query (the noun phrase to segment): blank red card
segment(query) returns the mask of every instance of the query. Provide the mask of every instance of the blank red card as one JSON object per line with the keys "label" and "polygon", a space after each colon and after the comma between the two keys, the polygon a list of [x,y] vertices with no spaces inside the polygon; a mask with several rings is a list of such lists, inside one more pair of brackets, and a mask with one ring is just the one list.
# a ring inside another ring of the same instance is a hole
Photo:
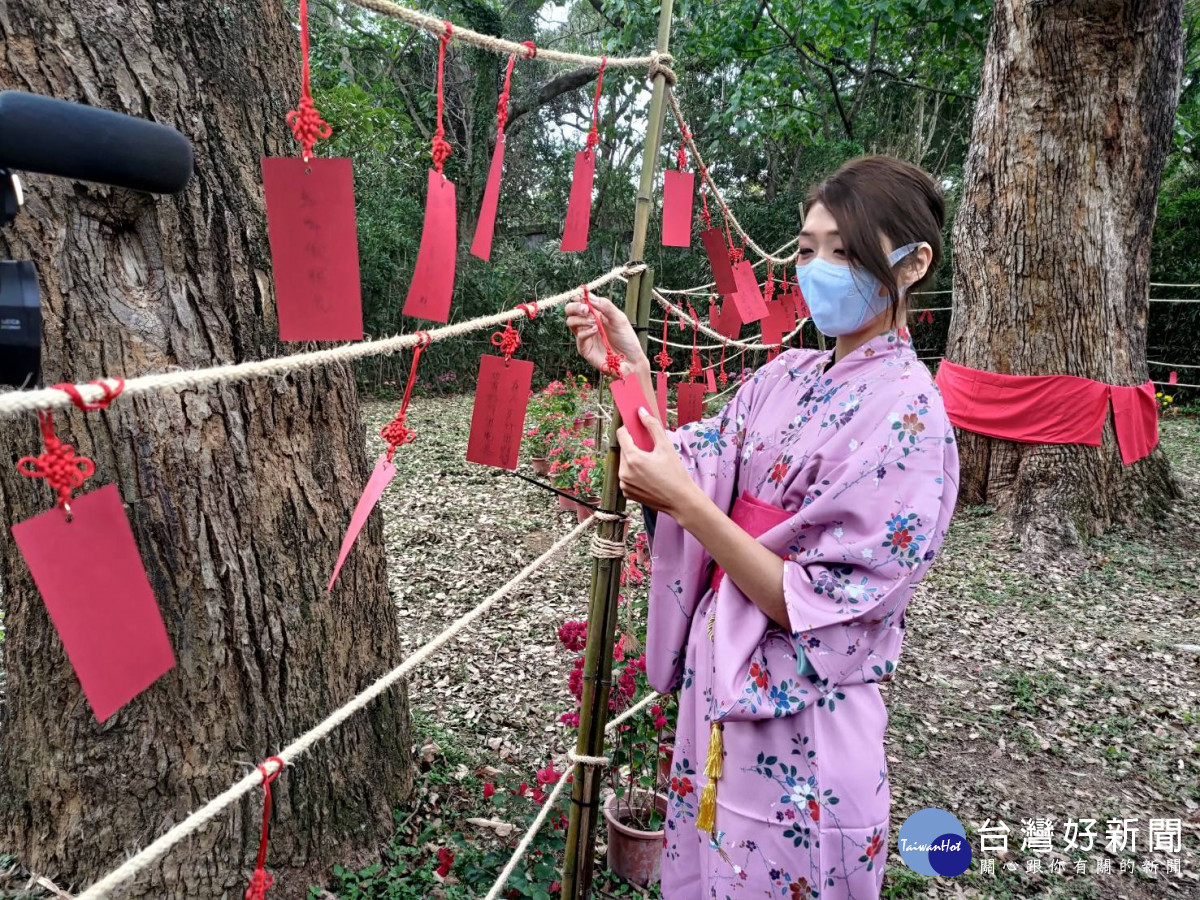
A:
{"label": "blank red card", "polygon": [[751,263],[747,260],[741,260],[733,269],[737,290],[732,296],[738,309],[739,319],[743,325],[763,319],[767,314],[766,303],[757,282],[757,277]]}
{"label": "blank red card", "polygon": [[668,428],[667,406],[668,377],[666,372],[659,371],[656,375],[656,397],[658,408],[660,421],[664,428]]}
{"label": "blank red card", "polygon": [[706,386],[702,383],[687,382],[678,384],[677,393],[677,425],[681,426],[701,419],[703,414],[703,400]]}
{"label": "blank red card", "polygon": [[431,168],[428,173],[426,205],[421,241],[415,268],[403,311],[406,315],[442,323],[448,321],[454,285],[457,241],[455,184]]}
{"label": "blank red card", "polygon": [[737,340],[740,334],[742,324],[739,317],[736,305],[731,299],[732,294],[722,299],[720,306],[720,313],[717,324],[713,327],[722,335],[733,340]]}
{"label": "blank red card", "polygon": [[386,452],[379,457],[365,488],[357,503],[339,551],[339,556],[327,587],[327,591],[332,591],[333,586],[347,557],[373,509],[378,502],[382,494],[396,474],[397,470],[395,465],[387,460]]}
{"label": "blank red card", "polygon": [[470,252],[475,256],[489,262],[492,246],[506,143],[501,133],[494,150],[479,215]]}
{"label": "blank red card", "polygon": [[159,608],[152,592],[117,487],[108,485],[71,501],[73,521],[58,507],[13,526],[11,531],[37,586],[96,719],[102,723],[174,666],[175,660]]}
{"label": "blank red card", "polygon": [[675,170],[668,170],[664,172],[662,240],[663,246],[690,247],[695,173]]}
{"label": "blank red card", "polygon": [[768,315],[762,321],[763,344],[776,345],[781,344],[785,330],[791,330],[790,323],[793,319],[791,313],[782,301],[775,300],[768,304]]}
{"label": "blank red card", "polygon": [[510,470],[516,470],[526,411],[529,399],[534,365],[529,360],[511,359],[507,365],[503,357],[485,354],[481,360],[467,450],[468,461]]}
{"label": "blank red card", "polygon": [[585,150],[577,153],[575,163],[567,213],[560,250],[564,252],[582,251],[587,248],[596,157],[594,153]]}
{"label": "blank red card", "polygon": [[639,449],[649,452],[654,449],[653,439],[646,427],[640,420],[638,409],[643,406],[649,410],[649,403],[636,379],[628,376],[624,376],[610,382],[610,388],[623,424]]}
{"label": "blank red card", "polygon": [[702,232],[700,236],[710,262],[716,284],[717,291],[727,295],[736,292],[737,288],[726,245],[724,236],[719,228],[712,228]]}
{"label": "blank red card", "polygon": [[307,163],[298,158],[265,158],[261,159],[280,339],[284,341],[315,341],[362,340],[363,328],[353,181],[351,162],[348,158],[312,159]]}
{"label": "blank red card", "polygon": [[713,369],[710,367],[705,369],[706,388],[708,392],[714,392],[717,390],[715,373]]}

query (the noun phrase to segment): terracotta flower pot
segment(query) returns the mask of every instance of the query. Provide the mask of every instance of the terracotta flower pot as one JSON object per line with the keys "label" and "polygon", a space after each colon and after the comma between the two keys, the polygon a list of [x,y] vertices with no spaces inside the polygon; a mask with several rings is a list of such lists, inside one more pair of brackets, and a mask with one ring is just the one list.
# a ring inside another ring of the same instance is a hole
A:
{"label": "terracotta flower pot", "polygon": [[[587,520],[594,512],[593,508],[583,502],[576,502],[575,505],[578,521],[581,523]],[[598,498],[589,496],[582,499],[590,503],[595,503]]]}
{"label": "terracotta flower pot", "polygon": [[562,494],[556,494],[557,501],[560,508],[567,511],[571,511],[575,510],[575,501],[571,498]]}
{"label": "terracotta flower pot", "polygon": [[586,412],[581,419],[583,428],[587,428],[593,424],[597,418],[595,412]]}
{"label": "terracotta flower pot", "polygon": [[531,462],[533,470],[536,474],[544,476],[548,474],[549,470],[549,463],[546,457],[532,457]]}
{"label": "terracotta flower pot", "polygon": [[[609,794],[605,801],[603,810],[608,829],[608,864],[613,873],[637,885],[646,886],[659,882],[664,835],[664,830],[649,832],[639,830],[619,819],[628,817],[619,815],[626,807],[625,801],[618,801],[616,794]],[[668,801],[667,795],[655,792],[654,797],[655,806],[665,819]],[[638,797],[646,797],[643,791]]]}

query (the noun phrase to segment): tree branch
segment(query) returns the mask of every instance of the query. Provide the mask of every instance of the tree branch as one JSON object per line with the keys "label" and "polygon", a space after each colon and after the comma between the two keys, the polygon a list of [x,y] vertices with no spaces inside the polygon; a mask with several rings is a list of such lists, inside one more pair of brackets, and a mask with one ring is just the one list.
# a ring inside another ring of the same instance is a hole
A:
{"label": "tree branch", "polygon": [[506,133],[510,134],[519,127],[523,117],[566,93],[589,83],[597,77],[597,70],[592,68],[583,68],[561,73],[542,85],[531,100],[523,103],[513,103],[510,108]]}

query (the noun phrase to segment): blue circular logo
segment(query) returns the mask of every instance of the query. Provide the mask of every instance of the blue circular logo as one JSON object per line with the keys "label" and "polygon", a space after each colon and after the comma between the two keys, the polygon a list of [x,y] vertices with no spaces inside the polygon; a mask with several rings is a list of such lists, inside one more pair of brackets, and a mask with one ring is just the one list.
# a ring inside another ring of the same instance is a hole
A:
{"label": "blue circular logo", "polygon": [[897,841],[899,853],[903,862],[914,871],[927,876],[943,875],[952,877],[963,873],[970,867],[972,852],[963,826],[953,814],[939,808],[925,808],[909,816],[900,828]]}

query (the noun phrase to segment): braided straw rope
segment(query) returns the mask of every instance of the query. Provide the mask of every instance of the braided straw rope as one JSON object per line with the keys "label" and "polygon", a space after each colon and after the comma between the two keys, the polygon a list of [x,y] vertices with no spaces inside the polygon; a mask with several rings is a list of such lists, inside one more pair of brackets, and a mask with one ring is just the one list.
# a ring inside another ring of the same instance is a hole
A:
{"label": "braided straw rope", "polygon": [[[422,339],[418,332],[374,340],[369,339],[332,348],[243,363],[146,375],[129,379],[118,399],[134,395],[157,392],[179,392],[225,382],[233,382],[278,375],[349,361],[394,353],[417,345]],[[50,388],[30,391],[12,391],[0,394],[0,419],[9,418],[21,413],[72,406],[72,398],[63,390]],[[494,327],[526,315],[519,307],[494,314],[426,331],[431,342],[449,339],[474,331]],[[645,270],[645,263],[615,267],[589,282],[587,286],[592,291],[616,279]],[[582,297],[582,286],[526,305],[542,311]],[[84,401],[94,402],[105,398],[105,389],[93,384],[77,384],[76,388]]]}
{"label": "braided straw rope", "polygon": [[[451,41],[460,41],[502,56],[516,55],[520,57],[599,68],[602,57],[538,48],[534,50],[520,43],[480,33],[452,22]],[[445,20],[400,5],[389,0],[348,0],[354,5],[400,21],[440,38],[447,32]],[[669,54],[655,52],[645,56],[627,57],[606,57],[605,68],[648,68],[650,76],[662,72],[670,85],[675,83],[675,74],[663,64],[674,58]]]}
{"label": "braided straw rope", "polygon": [[[590,516],[523,569],[511,580],[408,657],[397,667],[385,674],[313,728],[301,735],[275,755],[288,765],[292,762],[428,659],[438,650],[465,630],[494,605],[527,580],[550,559],[561,552],[594,523]],[[160,859],[174,846],[204,827],[224,810],[264,782],[264,774],[271,776],[281,767],[269,760],[173,827],[140,852],[106,875],[78,896],[76,900],[95,900],[106,897]]]}
{"label": "braided straw rope", "polygon": [[[687,288],[679,289],[658,288],[663,294],[686,295],[700,295],[713,293],[716,286],[715,281]],[[799,242],[799,237],[789,241],[775,251],[778,255]],[[767,263],[767,258],[761,258],[752,264],[755,269]],[[778,258],[772,255],[771,259]]]}
{"label": "braided straw rope", "polygon": [[[690,315],[684,310],[674,305],[655,289],[653,294],[657,302],[666,310],[674,313],[684,320],[685,325],[690,327],[694,324],[701,332],[728,345],[745,349],[764,350],[775,349],[777,345],[771,345],[728,339],[701,321],[693,323]],[[801,331],[803,326],[801,325],[784,335],[781,339],[782,343],[786,343]],[[661,338],[656,339],[661,343]]]}
{"label": "braided straw rope", "polygon": [[790,265],[797,257],[797,252],[785,257],[776,256],[761,248],[745,231],[728,205],[712,177],[702,157],[686,124],[673,89],[667,89],[666,97],[686,142],[694,157],[696,165],[721,208],[728,217],[730,223],[751,249],[763,259],[781,265]]}

